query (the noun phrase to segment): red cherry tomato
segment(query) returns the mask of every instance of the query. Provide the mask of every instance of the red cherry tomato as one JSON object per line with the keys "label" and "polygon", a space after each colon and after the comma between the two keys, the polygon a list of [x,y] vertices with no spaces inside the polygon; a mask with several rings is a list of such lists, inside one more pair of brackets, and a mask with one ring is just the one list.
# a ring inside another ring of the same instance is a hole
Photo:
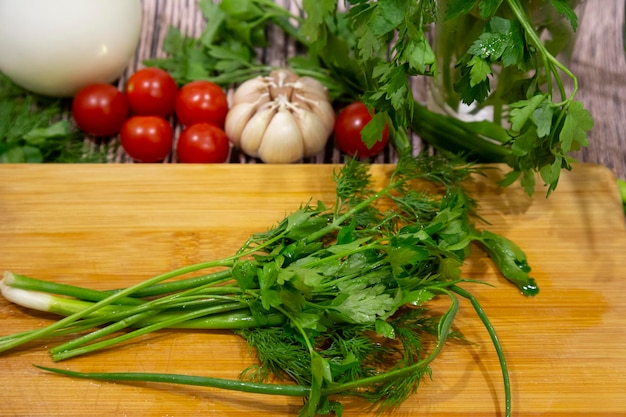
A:
{"label": "red cherry tomato", "polygon": [[174,111],[174,104],[178,88],[175,81],[171,75],[162,69],[156,68],[143,68],[131,75],[126,84],[125,90],[131,111],[135,114],[140,115],[152,115],[165,117]]}
{"label": "red cherry tomato", "polygon": [[158,162],[164,159],[168,155],[172,148],[173,142],[173,130],[167,120],[159,116],[132,116],[123,125],[120,131],[120,139],[122,147],[130,157],[139,162]]}
{"label": "red cherry tomato", "polygon": [[208,123],[197,123],[186,128],[182,131],[178,139],[177,146],[177,155],[179,162],[186,163],[222,163],[226,161],[228,157],[230,148],[228,139],[224,131],[218,127]]}
{"label": "red cherry tomato", "polygon": [[217,85],[211,82],[205,81],[193,81],[181,87],[178,92],[175,103],[175,112],[179,122],[186,126],[190,126],[196,123],[209,123],[214,125],[223,129],[228,108],[228,104],[226,96],[223,90]]}
{"label": "red cherry tomato", "polygon": [[345,107],[339,114],[335,122],[334,133],[336,143],[340,150],[345,153],[352,156],[356,155],[360,158],[369,158],[374,156],[381,152],[388,142],[388,130],[387,126],[383,129],[382,136],[382,140],[377,141],[369,150],[366,144],[362,141],[361,134],[362,129],[368,122],[372,120],[372,116],[365,105],[361,102],[354,102]]}
{"label": "red cherry tomato", "polygon": [[72,103],[72,115],[76,123],[81,130],[89,135],[98,136],[110,136],[118,133],[129,112],[129,107],[126,96],[113,85],[100,83],[96,83],[85,86],[74,97]]}

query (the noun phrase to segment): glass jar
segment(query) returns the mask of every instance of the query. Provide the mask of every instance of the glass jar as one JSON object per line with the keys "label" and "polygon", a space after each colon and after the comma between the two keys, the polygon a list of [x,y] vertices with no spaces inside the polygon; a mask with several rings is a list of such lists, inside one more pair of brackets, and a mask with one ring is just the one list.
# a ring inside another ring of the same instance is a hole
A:
{"label": "glass jar", "polygon": [[[459,94],[454,87],[461,77],[461,72],[457,65],[473,43],[484,31],[488,21],[481,18],[477,8],[468,14],[446,21],[440,20],[435,27],[433,34],[433,49],[437,58],[437,75],[430,80],[428,88],[428,107],[432,110],[441,112],[466,121],[489,120],[507,127],[508,104],[525,98],[525,88],[528,84],[530,76],[529,71],[524,71],[513,65],[505,67],[492,63],[493,74],[490,75],[490,92],[484,102],[467,104],[462,102]],[[533,26],[549,52],[565,65],[569,65],[576,38],[576,33],[568,20],[553,7],[549,0],[520,0]],[[575,10],[580,23],[584,9],[584,0],[569,0],[568,2]],[[514,20],[513,13],[504,1],[495,16]],[[448,0],[440,0],[438,4],[439,12],[442,17],[448,5]]]}

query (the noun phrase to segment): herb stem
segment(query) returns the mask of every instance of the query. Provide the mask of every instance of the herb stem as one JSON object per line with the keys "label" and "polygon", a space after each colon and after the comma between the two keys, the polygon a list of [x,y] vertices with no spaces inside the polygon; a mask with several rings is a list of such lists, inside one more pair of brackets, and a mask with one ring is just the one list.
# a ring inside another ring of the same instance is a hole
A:
{"label": "herb stem", "polygon": [[131,373],[127,372],[117,373],[85,373],[53,368],[34,365],[40,369],[55,373],[78,378],[115,381],[137,381],[154,382],[209,387],[260,394],[305,397],[309,394],[311,388],[299,385],[259,383],[219,378],[215,378],[177,374],[141,373]]}
{"label": "herb stem", "polygon": [[454,285],[450,289],[468,300],[469,300],[486,329],[491,339],[499,360],[500,365],[503,378],[503,382],[505,395],[505,416],[510,417],[512,406],[510,379],[508,371],[508,367],[502,346],[500,341],[493,326],[484,310],[476,298],[466,290],[458,286]]}
{"label": "herb stem", "polygon": [[481,160],[488,162],[504,162],[511,154],[511,150],[506,147],[482,137],[475,133],[471,132],[469,124],[459,125],[463,122],[456,121],[444,115],[440,115],[433,112],[418,104],[414,107],[414,111],[409,122],[412,129],[426,141],[434,146],[454,152],[470,153],[481,157]]}
{"label": "herb stem", "polygon": [[[99,301],[109,297],[112,293],[105,291],[100,291],[81,287],[42,280],[28,277],[7,271],[3,277],[3,283],[11,287],[27,290],[43,292],[53,294],[69,296],[78,298],[82,300],[95,301]],[[138,305],[143,302],[134,298],[125,297],[116,300],[114,304],[133,305]]]}
{"label": "herb stem", "polygon": [[154,277],[119,291],[105,298],[82,310],[35,331],[29,333],[20,338],[15,339],[6,343],[0,344],[0,352],[11,349],[24,343],[48,336],[57,330],[65,327],[109,304],[131,294],[135,291],[158,283],[174,277],[206,268],[230,265],[232,264],[232,257],[219,261],[211,261],[183,267]]}
{"label": "herb stem", "polygon": [[[558,106],[566,105],[577,93],[579,87],[577,77],[564,65],[549,52],[537,34],[522,6],[518,0],[507,0],[509,6],[519,22],[525,30],[526,34],[532,41],[536,48],[541,52],[546,70],[546,81],[548,84],[548,91],[551,97],[552,83],[552,74],[554,74],[563,102],[554,104]],[[558,74],[553,68],[556,67],[573,80],[573,89],[568,99],[566,93],[562,82]]]}
{"label": "herb stem", "polygon": [[127,327],[154,314],[152,311],[131,316],[126,319],[118,321],[111,325],[56,347],[51,350],[52,358],[55,362],[83,354],[88,353],[114,345],[173,325],[197,318],[213,314],[242,309],[242,303],[238,302],[227,304],[214,306],[183,314],[178,314],[170,318],[150,324],[130,332],[82,347],[76,347],[84,344],[96,339]]}

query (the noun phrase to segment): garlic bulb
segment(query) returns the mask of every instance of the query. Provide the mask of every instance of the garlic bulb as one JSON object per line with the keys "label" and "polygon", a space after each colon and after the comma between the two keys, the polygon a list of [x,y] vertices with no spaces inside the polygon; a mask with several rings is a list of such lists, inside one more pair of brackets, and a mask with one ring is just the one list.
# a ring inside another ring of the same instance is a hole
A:
{"label": "garlic bulb", "polygon": [[241,84],[234,93],[229,111],[226,118],[225,129],[226,134],[233,144],[249,156],[256,157],[267,163],[291,163],[316,154],[323,150],[333,130],[335,119],[335,115],[327,90],[323,84],[311,77],[301,77],[289,70],[281,69],[272,72],[266,77],[256,77]]}

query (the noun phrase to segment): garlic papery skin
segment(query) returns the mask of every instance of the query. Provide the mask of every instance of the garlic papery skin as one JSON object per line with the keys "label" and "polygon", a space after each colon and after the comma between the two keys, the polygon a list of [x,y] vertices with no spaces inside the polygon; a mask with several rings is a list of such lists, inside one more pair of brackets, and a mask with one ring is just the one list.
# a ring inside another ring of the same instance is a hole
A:
{"label": "garlic papery skin", "polygon": [[326,86],[311,77],[301,77],[286,68],[273,71],[266,77],[257,77],[244,82],[237,88],[232,96],[230,109],[226,117],[225,131],[233,145],[252,157],[261,159],[265,163],[283,164],[296,162],[304,158],[316,155],[324,149],[333,130],[335,119],[335,115]]}

